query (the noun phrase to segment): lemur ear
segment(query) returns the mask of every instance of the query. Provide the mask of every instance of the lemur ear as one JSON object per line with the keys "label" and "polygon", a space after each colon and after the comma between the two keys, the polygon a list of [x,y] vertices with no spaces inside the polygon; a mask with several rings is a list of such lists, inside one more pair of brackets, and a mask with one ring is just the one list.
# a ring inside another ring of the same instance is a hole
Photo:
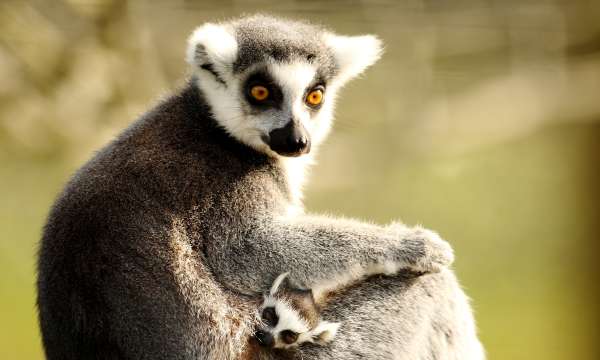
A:
{"label": "lemur ear", "polygon": [[289,274],[289,272],[285,272],[285,273],[280,274],[275,280],[273,283],[271,288],[269,292],[270,295],[273,296],[275,295],[286,278]]}
{"label": "lemur ear", "polygon": [[382,42],[377,37],[372,35],[354,36],[344,36],[329,34],[324,38],[327,45],[333,52],[335,60],[338,66],[338,73],[335,77],[335,81],[342,85],[349,80],[363,72],[367,68],[373,64],[380,58],[383,51]]}
{"label": "lemur ear", "polygon": [[211,23],[207,23],[196,29],[188,39],[188,45],[186,55],[186,61],[196,69],[204,69],[210,72],[216,72],[220,75],[234,63],[237,57],[238,51],[238,45],[235,37],[226,26]]}
{"label": "lemur ear", "polygon": [[313,340],[313,342],[322,345],[332,341],[336,335],[338,330],[342,323],[333,323],[325,321],[321,321],[317,326],[311,333]]}

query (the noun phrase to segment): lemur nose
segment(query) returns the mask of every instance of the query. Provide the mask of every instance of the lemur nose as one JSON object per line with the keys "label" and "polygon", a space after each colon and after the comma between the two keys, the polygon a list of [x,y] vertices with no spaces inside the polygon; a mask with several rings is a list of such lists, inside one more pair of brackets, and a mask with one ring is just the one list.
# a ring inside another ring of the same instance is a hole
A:
{"label": "lemur nose", "polygon": [[254,335],[260,346],[262,346],[267,347],[272,346],[274,340],[272,335],[270,333],[263,330],[257,330]]}
{"label": "lemur nose", "polygon": [[299,146],[303,148],[307,146],[308,145],[308,141],[306,137],[302,136],[301,136],[295,140],[298,145]]}
{"label": "lemur nose", "polygon": [[298,156],[310,152],[310,140],[306,131],[302,125],[295,121],[291,120],[284,127],[273,130],[269,133],[269,145],[272,150],[283,156]]}

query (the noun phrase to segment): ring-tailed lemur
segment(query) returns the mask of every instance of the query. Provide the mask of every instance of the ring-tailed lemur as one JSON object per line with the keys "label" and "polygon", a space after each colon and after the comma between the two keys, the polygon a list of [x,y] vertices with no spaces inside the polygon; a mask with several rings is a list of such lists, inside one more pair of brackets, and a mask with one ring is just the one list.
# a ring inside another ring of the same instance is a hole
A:
{"label": "ring-tailed lemur", "polygon": [[469,305],[447,266],[454,260],[450,246],[430,231],[398,225],[380,226],[352,220],[304,214],[300,200],[305,168],[330,129],[335,96],[340,87],[378,59],[382,43],[373,36],[345,37],[310,24],[254,15],[219,24],[204,24],[189,39],[187,58],[193,71],[186,86],[148,112],[97,154],[74,175],[52,208],[41,241],[38,269],[38,307],[44,347],[48,359],[114,358],[235,359],[242,355],[254,330],[253,296],[270,285],[268,280],[291,268],[294,282],[305,288],[317,289],[376,273],[393,273],[403,267],[431,275],[415,278],[381,278],[362,282],[324,309],[326,316],[345,323],[330,346],[302,350],[303,359],[346,358],[411,358],[481,359]]}
{"label": "ring-tailed lemur", "polygon": [[305,343],[314,343],[323,345],[333,340],[341,324],[323,320],[320,315],[320,310],[312,290],[293,287],[285,282],[288,273],[283,273],[276,278],[271,288],[264,296],[263,301],[258,310],[261,318],[261,323],[254,335],[260,346],[277,349],[289,349]]}

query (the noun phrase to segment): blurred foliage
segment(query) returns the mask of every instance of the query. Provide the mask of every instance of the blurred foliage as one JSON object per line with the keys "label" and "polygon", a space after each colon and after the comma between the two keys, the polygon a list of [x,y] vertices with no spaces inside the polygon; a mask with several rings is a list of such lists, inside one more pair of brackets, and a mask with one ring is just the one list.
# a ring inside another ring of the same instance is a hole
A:
{"label": "blurred foliage", "polygon": [[320,22],[344,34],[377,33],[386,42],[386,55],[365,77],[349,85],[339,103],[336,130],[321,154],[306,195],[309,210],[342,214],[383,222],[399,218],[408,223],[420,223],[438,231],[456,247],[456,270],[473,302],[482,338],[491,359],[599,359],[599,252],[597,225],[600,205],[600,3],[591,1],[480,1],[295,1],[4,1],[0,3],[0,311],[0,359],[33,359],[42,357],[34,303],[35,260],[36,246],[48,208],[70,174],[107,141],[185,78],[183,56],[186,37],[198,24],[261,10]]}

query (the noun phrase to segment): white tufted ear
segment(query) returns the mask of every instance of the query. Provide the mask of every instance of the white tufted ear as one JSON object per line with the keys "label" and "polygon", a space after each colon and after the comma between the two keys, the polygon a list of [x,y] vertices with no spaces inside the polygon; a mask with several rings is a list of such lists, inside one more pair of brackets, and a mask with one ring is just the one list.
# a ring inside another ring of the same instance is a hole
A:
{"label": "white tufted ear", "polygon": [[216,71],[223,75],[222,71],[231,66],[237,57],[238,49],[238,45],[234,35],[224,26],[216,24],[208,23],[196,29],[188,39],[188,45],[186,53],[186,61],[195,68],[203,68],[209,70]]}
{"label": "white tufted ear", "polygon": [[344,36],[329,34],[325,37],[326,44],[333,51],[335,59],[339,68],[339,72],[335,78],[336,82],[341,85],[345,83],[349,80],[363,72],[366,68],[375,63],[381,56],[383,50],[381,40],[372,35],[354,36]]}
{"label": "white tufted ear", "polygon": [[285,279],[289,274],[289,272],[285,272],[285,273],[280,274],[275,280],[270,290],[269,294],[272,296],[274,296],[277,292],[280,286]]}
{"label": "white tufted ear", "polygon": [[316,328],[311,331],[311,335],[315,343],[322,345],[332,341],[336,335],[338,330],[342,323],[333,323],[326,321],[321,321]]}

